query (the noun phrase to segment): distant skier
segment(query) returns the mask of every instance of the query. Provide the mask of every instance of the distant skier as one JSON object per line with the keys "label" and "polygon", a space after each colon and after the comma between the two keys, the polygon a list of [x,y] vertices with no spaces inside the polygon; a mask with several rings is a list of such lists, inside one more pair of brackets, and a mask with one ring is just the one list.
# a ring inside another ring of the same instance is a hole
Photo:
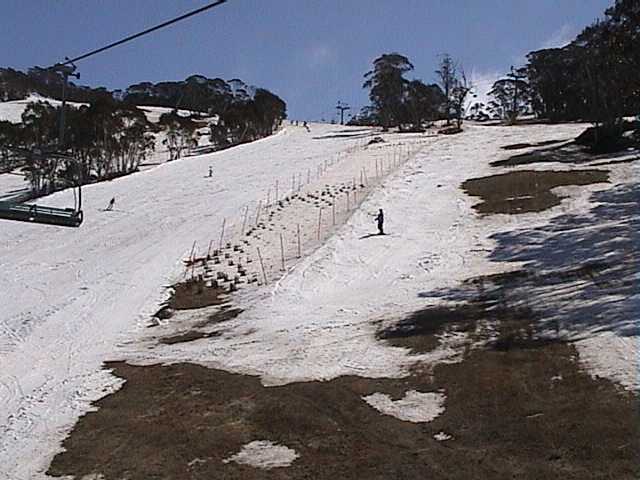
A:
{"label": "distant skier", "polygon": [[384,223],[384,214],[382,209],[379,209],[379,212],[376,217],[375,220],[377,222],[378,234],[380,235],[384,235],[383,225]]}
{"label": "distant skier", "polygon": [[310,132],[310,129],[307,122],[308,121],[304,121],[303,123],[303,127],[305,128],[307,132]]}
{"label": "distant skier", "polygon": [[211,178],[213,173],[212,166],[209,166],[208,172],[208,176]]}
{"label": "distant skier", "polygon": [[115,197],[113,197],[109,202],[109,203],[105,210],[108,211],[109,211],[113,210],[115,203]]}

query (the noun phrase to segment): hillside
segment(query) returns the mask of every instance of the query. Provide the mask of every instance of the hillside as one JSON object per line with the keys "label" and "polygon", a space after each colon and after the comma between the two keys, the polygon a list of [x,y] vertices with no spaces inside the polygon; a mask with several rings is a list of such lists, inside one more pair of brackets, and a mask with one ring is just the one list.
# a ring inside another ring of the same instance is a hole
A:
{"label": "hillside", "polygon": [[[422,478],[447,471],[452,478],[500,477],[496,464],[513,473],[551,475],[561,462],[564,472],[611,473],[621,479],[639,473],[628,441],[639,439],[634,416],[638,388],[637,327],[634,318],[640,296],[633,260],[637,254],[637,151],[610,157],[545,157],[540,154],[577,136],[586,125],[499,127],[470,126],[459,136],[381,134],[373,129],[311,124],[310,131],[290,125],[272,137],[216,153],[161,165],[146,172],[86,187],[86,221],[79,230],[3,222],[0,234],[4,273],[0,285],[8,300],[1,316],[0,460],[8,478],[41,478],[43,474],[137,478],[224,475],[228,478],[263,478],[270,463],[294,478]],[[386,236],[376,235],[372,214],[384,208]],[[46,198],[47,204],[64,206],[69,193],[59,192]],[[114,212],[101,211],[114,195],[117,203]],[[233,280],[239,262],[247,273]],[[377,135],[385,142],[368,144]]]}

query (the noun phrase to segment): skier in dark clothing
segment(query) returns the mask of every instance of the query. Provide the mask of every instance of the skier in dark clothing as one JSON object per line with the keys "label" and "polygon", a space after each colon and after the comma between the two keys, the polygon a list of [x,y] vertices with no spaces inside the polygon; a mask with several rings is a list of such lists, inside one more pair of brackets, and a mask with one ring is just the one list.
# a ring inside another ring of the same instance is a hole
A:
{"label": "skier in dark clothing", "polygon": [[379,208],[379,212],[376,217],[375,220],[377,222],[378,232],[379,235],[384,235],[383,225],[384,223],[384,217],[383,210]]}
{"label": "skier in dark clothing", "polygon": [[115,197],[113,197],[109,202],[109,203],[106,209],[104,210],[109,211],[113,210],[113,208],[115,204]]}

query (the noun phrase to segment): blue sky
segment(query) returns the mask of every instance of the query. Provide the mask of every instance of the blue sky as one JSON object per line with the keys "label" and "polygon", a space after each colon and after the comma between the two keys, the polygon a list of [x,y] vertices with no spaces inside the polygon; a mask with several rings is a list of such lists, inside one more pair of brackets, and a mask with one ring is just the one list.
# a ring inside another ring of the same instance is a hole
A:
{"label": "blue sky", "polygon": [[[229,0],[225,5],[79,63],[82,84],[120,88],[142,81],[180,80],[194,73],[227,79],[240,78],[248,83],[270,89],[287,101],[290,117],[301,119],[332,118],[337,100],[347,101],[357,110],[367,103],[367,92],[361,88],[363,75],[381,53],[396,51],[409,57],[416,69],[407,76],[432,83],[438,55],[446,51],[460,62],[479,85],[485,85],[511,65],[523,62],[527,51],[561,44],[570,40],[586,25],[600,16],[614,0]],[[2,0],[3,10],[0,20],[0,66],[24,69],[34,65],[46,66],[64,58],[76,56],[206,4],[209,0]]]}

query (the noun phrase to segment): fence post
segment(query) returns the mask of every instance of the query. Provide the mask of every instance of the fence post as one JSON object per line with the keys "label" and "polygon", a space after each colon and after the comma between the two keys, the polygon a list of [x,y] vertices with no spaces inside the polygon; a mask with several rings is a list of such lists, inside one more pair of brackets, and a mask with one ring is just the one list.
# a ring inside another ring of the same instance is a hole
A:
{"label": "fence post", "polygon": [[256,219],[255,224],[257,226],[259,222],[261,206],[262,206],[262,201],[260,200],[258,204],[256,215]]}
{"label": "fence post", "polygon": [[193,258],[196,245],[196,241],[194,241],[189,257],[189,259],[191,262]]}
{"label": "fence post", "polygon": [[248,204],[245,208],[245,212],[243,218],[243,222],[242,226],[241,235],[244,235],[245,231],[248,214],[249,209],[249,205]]}
{"label": "fence post", "polygon": [[221,233],[219,245],[219,250],[221,250],[222,249],[224,233],[225,231],[226,218],[223,219],[223,220]]}
{"label": "fence post", "polygon": [[282,271],[285,271],[286,269],[285,265],[284,248],[283,235],[284,234],[280,233],[280,237],[281,255]]}
{"label": "fence post", "polygon": [[256,247],[258,256],[260,263],[262,271],[265,284],[265,286],[268,282],[267,276],[266,273],[264,266],[263,260],[261,255],[259,247]]}

